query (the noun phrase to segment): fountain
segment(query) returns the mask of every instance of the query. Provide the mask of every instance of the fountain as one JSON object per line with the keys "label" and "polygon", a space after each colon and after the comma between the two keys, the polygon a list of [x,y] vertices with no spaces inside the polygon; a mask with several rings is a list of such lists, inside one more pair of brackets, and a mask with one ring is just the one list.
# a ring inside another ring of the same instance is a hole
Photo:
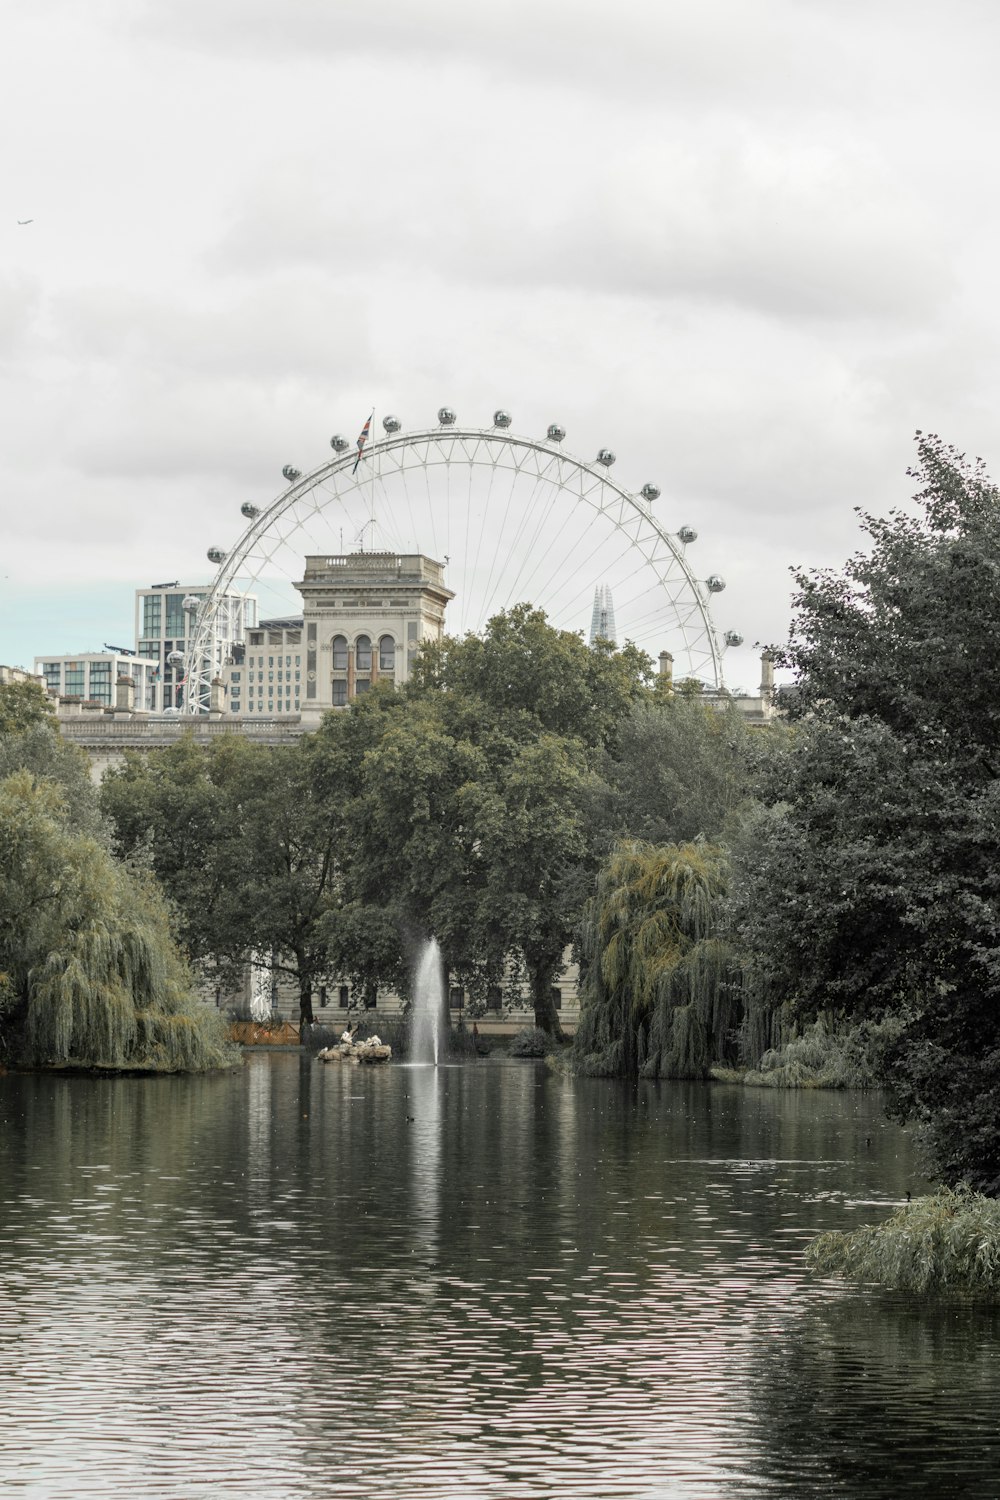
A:
{"label": "fountain", "polygon": [[444,1026],[444,983],[440,948],[435,938],[431,938],[422,948],[416,974],[413,1002],[410,1059],[415,1063],[438,1065],[442,1048],[442,1038]]}

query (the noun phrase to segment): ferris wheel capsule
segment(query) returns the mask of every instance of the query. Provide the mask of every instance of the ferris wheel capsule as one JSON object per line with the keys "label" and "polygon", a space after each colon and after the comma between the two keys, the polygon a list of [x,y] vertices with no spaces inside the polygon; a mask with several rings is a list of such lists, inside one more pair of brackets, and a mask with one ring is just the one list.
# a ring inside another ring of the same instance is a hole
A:
{"label": "ferris wheel capsule", "polygon": [[241,513],[244,517],[250,520],[255,520],[260,514],[260,508],[249,502],[245,502],[240,506]]}
{"label": "ferris wheel capsule", "polygon": [[440,425],[445,426],[451,426],[455,424],[457,419],[455,411],[451,407],[444,406],[439,409],[437,414]]}
{"label": "ferris wheel capsule", "polygon": [[509,428],[512,423],[512,417],[510,412],[504,409],[497,409],[493,415],[493,423],[494,427],[504,429]]}
{"label": "ferris wheel capsule", "polygon": [[742,645],[744,640],[744,636],[739,631],[730,629],[724,632],[724,639],[726,646],[733,647],[738,647]]}
{"label": "ferris wheel capsule", "polygon": [[606,467],[613,465],[616,460],[616,456],[614,452],[607,448],[602,448],[597,452],[596,461]]}
{"label": "ferris wheel capsule", "polygon": [[175,667],[181,665],[184,660],[184,656],[183,652],[176,650],[172,650],[166,657],[167,665]]}
{"label": "ferris wheel capsule", "polygon": [[726,588],[726,582],[724,578],[715,573],[709,575],[705,582],[708,589],[713,593],[720,593]]}
{"label": "ferris wheel capsule", "polygon": [[685,545],[692,543],[697,540],[698,534],[696,530],[689,526],[685,525],[680,528],[677,534],[680,541]]}
{"label": "ferris wheel capsule", "polygon": [[659,498],[661,492],[658,486],[651,483],[645,483],[640,492],[642,496],[649,504]]}
{"label": "ferris wheel capsule", "polygon": [[336,434],[330,438],[330,445],[333,450],[338,453],[342,453],[348,450],[351,445],[348,439],[343,434]]}
{"label": "ferris wheel capsule", "polygon": [[182,609],[188,612],[197,612],[201,605],[202,601],[198,596],[190,595],[186,595],[182,601]]}
{"label": "ferris wheel capsule", "polygon": [[289,463],[282,468],[282,475],[287,481],[292,482],[298,480],[301,476],[301,471]]}
{"label": "ferris wheel capsule", "polygon": [[212,546],[207,549],[207,557],[209,561],[217,565],[224,562],[227,554],[225,550],[216,546]]}
{"label": "ferris wheel capsule", "polygon": [[390,434],[397,432],[401,429],[401,421],[397,416],[389,414],[384,417],[382,423],[384,430]]}
{"label": "ferris wheel capsule", "polygon": [[557,443],[561,442],[566,436],[566,429],[561,425],[557,423],[553,423],[548,426],[546,436],[549,441]]}

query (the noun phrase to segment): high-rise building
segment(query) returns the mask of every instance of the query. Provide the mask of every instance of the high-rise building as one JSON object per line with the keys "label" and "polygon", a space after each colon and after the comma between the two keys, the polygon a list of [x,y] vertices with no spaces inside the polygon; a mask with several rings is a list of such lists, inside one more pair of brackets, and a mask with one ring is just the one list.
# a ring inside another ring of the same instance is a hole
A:
{"label": "high-rise building", "polygon": [[617,640],[612,592],[609,585],[600,585],[595,588],[589,643],[592,647],[598,637],[615,644]]}
{"label": "high-rise building", "polygon": [[[167,709],[180,708],[184,700],[184,666],[178,661],[170,662],[171,655],[184,656],[189,634],[197,617],[197,604],[184,605],[186,600],[200,602],[210,591],[210,585],[182,586],[176,581],[135,590],[135,625],[136,649],[143,658],[155,658],[159,664],[163,698],[158,706]],[[247,629],[256,624],[257,602],[255,596],[235,594],[223,596],[217,611],[211,673],[218,676],[233,654],[233,647],[244,642]]]}

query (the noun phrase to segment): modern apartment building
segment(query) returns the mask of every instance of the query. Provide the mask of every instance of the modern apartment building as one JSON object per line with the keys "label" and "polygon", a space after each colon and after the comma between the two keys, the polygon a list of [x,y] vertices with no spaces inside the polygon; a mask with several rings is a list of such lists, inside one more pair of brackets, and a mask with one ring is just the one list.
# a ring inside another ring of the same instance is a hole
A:
{"label": "modern apartment building", "polygon": [[[135,627],[136,649],[142,657],[155,659],[159,664],[162,689],[161,709],[178,709],[184,700],[184,668],[181,660],[194,625],[200,603],[210,591],[210,585],[183,586],[174,581],[135,590]],[[248,628],[256,623],[257,601],[255,597],[232,594],[224,597],[217,615],[213,659],[211,663],[212,675],[222,675],[223,669],[234,656],[234,647],[243,643]]]}
{"label": "modern apartment building", "polygon": [[117,681],[121,676],[134,682],[134,708],[141,711],[154,711],[159,705],[158,659],[123,651],[106,650],[102,652],[68,653],[34,658],[35,672],[43,678],[50,697],[75,699],[110,709],[115,706]]}

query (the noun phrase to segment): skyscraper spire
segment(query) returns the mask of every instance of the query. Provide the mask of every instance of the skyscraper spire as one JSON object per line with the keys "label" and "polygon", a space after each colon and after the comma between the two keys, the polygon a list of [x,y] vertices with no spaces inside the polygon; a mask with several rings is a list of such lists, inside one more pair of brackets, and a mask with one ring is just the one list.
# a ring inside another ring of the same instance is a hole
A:
{"label": "skyscraper spire", "polygon": [[589,645],[593,646],[596,639],[600,638],[616,643],[616,629],[612,593],[609,585],[600,585],[595,588],[594,600],[590,632]]}

